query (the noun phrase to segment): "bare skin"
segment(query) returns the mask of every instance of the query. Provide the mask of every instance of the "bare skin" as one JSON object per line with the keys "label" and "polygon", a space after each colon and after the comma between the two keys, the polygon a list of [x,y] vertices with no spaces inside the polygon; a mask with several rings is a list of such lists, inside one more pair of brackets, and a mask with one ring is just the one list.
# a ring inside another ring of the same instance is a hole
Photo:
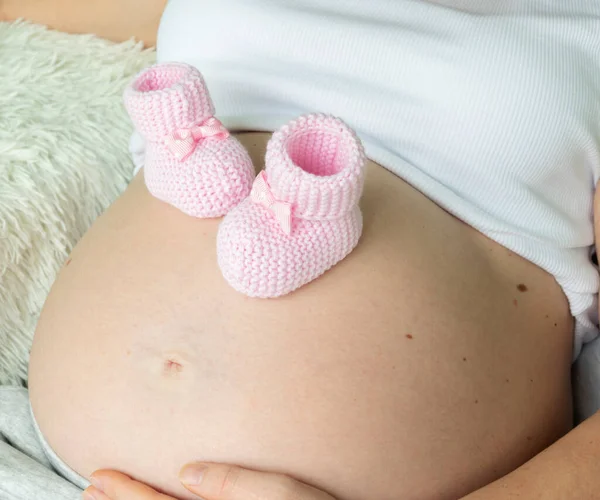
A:
{"label": "bare skin", "polygon": [[[461,500],[504,500],[508,498],[558,500],[567,498],[578,499],[598,499],[598,478],[600,471],[600,450],[592,437],[597,436],[600,430],[600,413],[591,417],[562,439],[515,471],[466,497]],[[290,498],[297,500],[335,500],[331,496],[304,483],[279,474],[245,469],[233,465],[206,463],[191,463],[181,469],[180,478],[187,489],[199,498],[206,500],[245,500],[252,498],[263,500],[280,500]],[[103,470],[94,472],[92,479],[95,484],[84,491],[84,500],[115,500],[124,499],[151,500],[174,500],[118,472]],[[371,484],[371,477],[363,476],[363,482]]]}
{"label": "bare skin", "polygon": [[[460,223],[382,168],[371,165],[363,206],[368,223],[361,246],[335,271],[277,306],[279,312],[261,306],[257,312],[227,294],[214,269],[214,222],[206,221],[202,228],[150,197],[139,178],[97,223],[68,260],[45,309],[32,354],[32,398],[37,416],[52,445],[82,473],[111,466],[181,498],[194,498],[179,485],[176,474],[184,462],[212,458],[287,473],[348,497],[372,498],[383,490],[385,498],[422,498],[447,484],[441,499],[482,485],[523,462],[569,429],[569,362],[572,327],[563,295],[549,276]],[[89,33],[118,42],[134,37],[152,46],[165,0],[136,0],[3,0],[0,4],[0,20],[23,17],[67,32]],[[589,426],[568,436],[533,460],[537,467],[525,467],[473,495],[473,500],[504,498],[506,493],[551,499],[550,492],[573,492],[590,478],[583,466],[596,451]],[[265,489],[286,494],[278,486],[281,476],[262,475],[247,487],[248,495]],[[249,135],[245,140],[259,164],[264,136]],[[236,317],[223,322],[213,310],[238,307]],[[188,352],[209,350],[184,361],[173,354],[171,347]],[[267,366],[246,358],[268,347]],[[165,321],[169,307],[179,315],[178,326]],[[231,415],[233,401],[254,411]],[[237,344],[224,342],[226,331],[238,331]],[[296,320],[293,332],[285,315],[296,308]],[[307,306],[316,315],[311,326],[304,318]],[[299,368],[289,371],[291,346]],[[227,497],[199,490],[206,499]],[[527,292],[515,291],[516,282],[527,284]],[[301,422],[297,415],[314,415],[313,421]],[[322,498],[317,493],[296,496],[303,499]],[[298,406],[298,388],[302,388],[303,404]],[[153,322],[162,315],[162,332]],[[258,410],[277,408],[276,415]],[[590,489],[580,493],[590,499]]]}
{"label": "bare skin", "polygon": [[[394,175],[371,162],[362,203],[366,227],[359,247],[344,261],[315,282],[280,300],[250,300],[232,290],[223,280],[216,265],[215,240],[218,220],[196,220],[149,196],[140,176],[77,245],[55,284],[42,313],[31,354],[30,395],[37,421],[53,449],[78,472],[87,476],[100,467],[118,470],[176,497],[192,499],[176,478],[181,465],[195,460],[218,461],[286,473],[344,499],[379,498],[454,499],[488,483],[519,466],[568,431],[571,425],[569,376],[573,325],[565,298],[553,278],[456,219]],[[245,134],[240,137],[260,167],[268,134]],[[362,476],[373,479],[367,488]]]}
{"label": "bare skin", "polygon": [[160,18],[166,4],[166,0],[0,0],[0,21],[6,21],[24,18],[32,22],[45,25],[57,30],[72,33],[92,33],[102,38],[118,42],[127,40],[133,37],[144,42],[148,46],[154,46],[156,42],[156,35]]}

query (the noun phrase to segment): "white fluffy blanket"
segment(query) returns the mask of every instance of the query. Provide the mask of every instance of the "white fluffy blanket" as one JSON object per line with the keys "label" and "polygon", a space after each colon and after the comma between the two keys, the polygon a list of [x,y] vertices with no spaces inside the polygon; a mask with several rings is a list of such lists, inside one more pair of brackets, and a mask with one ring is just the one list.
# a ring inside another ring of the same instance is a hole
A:
{"label": "white fluffy blanket", "polygon": [[132,167],[127,148],[131,127],[121,102],[122,90],[133,74],[154,61],[154,53],[133,42],[114,44],[89,36],[63,34],[23,22],[0,23],[0,384],[19,384],[26,380],[28,355],[34,329],[41,308],[57,272],[74,245],[94,220],[123,190],[131,176]]}

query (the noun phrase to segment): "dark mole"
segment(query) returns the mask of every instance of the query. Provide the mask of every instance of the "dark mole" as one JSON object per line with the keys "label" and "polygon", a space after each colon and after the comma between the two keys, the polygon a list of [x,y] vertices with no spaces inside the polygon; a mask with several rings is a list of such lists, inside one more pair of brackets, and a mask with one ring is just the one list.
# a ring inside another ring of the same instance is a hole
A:
{"label": "dark mole", "polygon": [[508,383],[511,381],[507,378],[506,380],[505,378],[505,382]]}
{"label": "dark mole", "polygon": [[463,361],[466,362],[467,360],[467,358],[465,357],[463,357]]}
{"label": "dark mole", "polygon": [[517,307],[518,307],[518,303],[517,299],[514,299],[513,302],[514,306]]}
{"label": "dark mole", "polygon": [[549,315],[545,315],[545,318],[549,318]]}
{"label": "dark mole", "polygon": [[73,259],[69,258],[66,263],[66,266],[69,266],[72,261],[72,260]]}
{"label": "dark mole", "polygon": [[409,339],[413,339],[413,335],[409,334],[406,334],[406,338]]}
{"label": "dark mole", "polygon": [[522,283],[517,285],[517,289],[521,292],[526,292],[528,291],[528,287],[524,284],[523,285]]}
{"label": "dark mole", "polygon": [[478,400],[475,400],[475,404],[478,404]]}
{"label": "dark mole", "polygon": [[557,323],[554,323],[554,326],[557,327]]}

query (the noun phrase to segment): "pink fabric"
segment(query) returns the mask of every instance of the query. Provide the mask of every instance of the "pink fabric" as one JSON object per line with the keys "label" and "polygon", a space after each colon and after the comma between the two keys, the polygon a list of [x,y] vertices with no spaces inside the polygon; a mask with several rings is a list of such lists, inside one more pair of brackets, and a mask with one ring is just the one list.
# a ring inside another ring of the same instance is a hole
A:
{"label": "pink fabric", "polygon": [[291,214],[292,204],[282,201],[276,200],[273,195],[266,176],[266,173],[262,170],[255,180],[251,193],[251,198],[254,203],[260,204],[272,212],[273,216],[278,222],[285,233],[291,235],[292,212]]}
{"label": "pink fabric", "polygon": [[[267,147],[265,172],[256,179],[253,195],[231,211],[222,221],[217,236],[218,262],[224,277],[233,288],[251,297],[278,297],[291,292],[317,278],[348,255],[358,243],[362,230],[362,215],[358,205],[364,182],[365,156],[361,143],[352,130],[339,119],[328,115],[313,114],[302,116],[283,127],[274,134]],[[287,203],[291,208],[291,225],[289,235],[274,207]],[[264,192],[270,193],[266,202]]]}
{"label": "pink fabric", "polygon": [[229,133],[220,121],[213,117],[211,117],[206,120],[189,128],[178,129],[173,133],[167,136],[165,140],[166,145],[176,158],[181,162],[191,155],[200,141],[209,137],[215,137],[223,139],[229,137]]}
{"label": "pink fabric", "polygon": [[219,121],[213,117],[215,110],[202,76],[194,67],[181,63],[160,63],[142,71],[125,90],[124,103],[135,127],[146,141],[144,176],[149,192],[155,197],[172,205],[189,215],[204,218],[222,216],[249,195],[254,177],[254,168],[248,154],[241,144],[223,128]]}

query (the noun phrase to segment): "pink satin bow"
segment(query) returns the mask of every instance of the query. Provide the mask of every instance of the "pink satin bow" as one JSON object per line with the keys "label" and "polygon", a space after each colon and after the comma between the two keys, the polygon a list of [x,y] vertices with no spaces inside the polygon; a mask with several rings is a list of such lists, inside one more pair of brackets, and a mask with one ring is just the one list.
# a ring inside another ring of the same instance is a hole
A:
{"label": "pink satin bow", "polygon": [[228,137],[229,133],[220,121],[213,117],[211,117],[206,120],[189,128],[184,128],[178,129],[174,132],[166,137],[165,142],[166,145],[172,153],[179,161],[183,161],[193,153],[200,140],[210,137],[215,137],[223,139]]}
{"label": "pink satin bow", "polygon": [[259,204],[270,210],[287,236],[291,234],[292,216],[291,212],[292,204],[282,201],[276,200],[270,188],[265,172],[261,171],[255,179],[251,192],[251,200],[255,203]]}

